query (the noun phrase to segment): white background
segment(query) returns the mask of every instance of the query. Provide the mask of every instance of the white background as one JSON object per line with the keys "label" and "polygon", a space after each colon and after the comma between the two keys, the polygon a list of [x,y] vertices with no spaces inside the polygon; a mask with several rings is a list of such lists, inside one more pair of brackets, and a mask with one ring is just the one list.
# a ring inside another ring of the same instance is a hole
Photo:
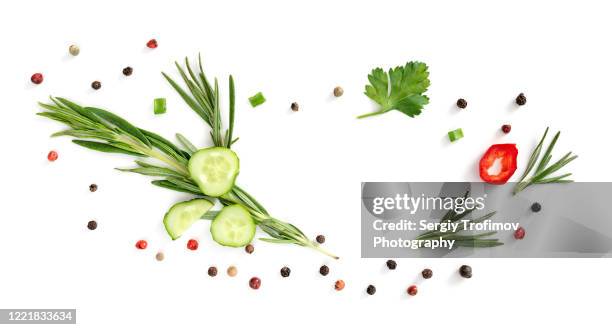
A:
{"label": "white background", "polygon": [[[520,169],[546,126],[563,131],[557,152],[572,150],[581,157],[570,166],[577,181],[611,181],[609,165],[610,98],[612,63],[610,7],[604,1],[510,1],[505,3],[486,1],[354,1],[298,2],[248,1],[79,2],[57,1],[20,1],[2,4],[0,77],[2,162],[0,241],[0,308],[78,308],[78,329],[137,328],[275,328],[292,329],[348,327],[516,328],[526,326],[606,328],[608,309],[605,297],[612,295],[610,260],[541,259],[399,260],[396,272],[385,271],[383,259],[360,260],[360,181],[478,180],[476,162],[490,144],[505,142],[518,143]],[[236,77],[238,107],[236,133],[241,139],[236,145],[242,163],[239,181],[278,217],[291,220],[310,235],[326,234],[326,247],[342,257],[338,262],[303,248],[256,243],[254,255],[214,245],[203,222],[175,243],[163,231],[160,219],[169,206],[187,196],[151,186],[145,177],[116,172],[113,168],[132,165],[129,157],[99,154],[76,147],[66,138],[49,139],[49,135],[62,127],[37,116],[36,102],[50,95],[65,96],[85,104],[107,108],[144,127],[171,137],[178,131],[205,147],[209,131],[160,77],[161,69],[176,76],[172,61],[202,53],[209,76],[219,76],[225,103],[228,73]],[[398,65],[417,59],[431,66],[430,103],[421,116],[412,119],[397,113],[359,121],[354,116],[375,109],[362,92],[370,69]],[[152,99],[166,96],[169,112],[163,116],[152,115]],[[269,101],[254,110],[248,105],[247,97],[261,90]],[[463,262],[473,265],[474,278],[463,281],[455,271]],[[446,131],[462,127],[466,138],[452,144],[447,142]],[[200,249],[194,253],[184,248],[187,238],[199,237]],[[258,292],[248,288],[248,278],[258,275],[264,283]],[[423,267],[432,267],[435,277],[425,282],[417,279]],[[513,105],[515,95],[524,91],[529,103],[520,109]],[[37,87],[28,81],[33,72],[44,72],[45,82]],[[348,284],[344,292],[333,292],[333,282],[341,277]],[[458,111],[453,103],[461,96],[470,102],[466,111]],[[79,57],[69,57],[67,49],[72,42],[82,47]],[[50,149],[59,150],[59,161],[48,164],[45,156]],[[223,271],[231,264],[238,266],[239,276],[230,279]],[[134,243],[142,237],[150,242],[147,251],[135,250]],[[346,94],[337,100],[330,95],[335,85],[342,85]],[[292,267],[292,276],[284,280],[278,273],[283,264]],[[406,297],[406,286],[419,283],[419,295]],[[375,296],[365,296],[365,287],[372,282],[379,289]],[[332,269],[328,277],[318,275],[319,265],[326,263]],[[205,271],[213,263],[221,274],[212,280]],[[144,46],[151,37],[159,40],[159,48],[151,51]],[[501,135],[499,127],[507,122],[514,127],[510,135]],[[130,65],[135,69],[132,77],[122,77],[121,68]],[[85,225],[92,218],[99,222],[97,231],[88,231]],[[89,86],[93,80],[101,80],[103,88],[94,92]],[[290,112],[289,104],[298,101],[301,112]],[[153,256],[162,250],[167,259],[158,263]],[[97,182],[99,191],[90,194],[88,185]]]}

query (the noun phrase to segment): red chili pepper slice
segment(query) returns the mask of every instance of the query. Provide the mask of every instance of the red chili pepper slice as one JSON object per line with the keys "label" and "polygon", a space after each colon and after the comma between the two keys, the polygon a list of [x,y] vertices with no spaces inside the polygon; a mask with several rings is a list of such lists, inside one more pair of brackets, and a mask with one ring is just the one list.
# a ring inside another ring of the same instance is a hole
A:
{"label": "red chili pepper slice", "polygon": [[[490,147],[482,157],[479,164],[479,168],[480,176],[484,182],[494,184],[503,184],[507,182],[514,173],[517,168],[517,159],[518,151],[515,144],[495,144]],[[489,174],[489,169],[494,166],[495,162],[499,159],[500,160],[501,170],[496,174]]]}

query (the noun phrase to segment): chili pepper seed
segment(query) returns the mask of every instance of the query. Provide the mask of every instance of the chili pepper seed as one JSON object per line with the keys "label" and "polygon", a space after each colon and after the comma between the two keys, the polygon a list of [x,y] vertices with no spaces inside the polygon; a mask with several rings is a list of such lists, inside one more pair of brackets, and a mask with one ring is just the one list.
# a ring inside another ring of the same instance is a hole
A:
{"label": "chili pepper seed", "polygon": [[345,285],[345,282],[342,280],[337,280],[334,285],[334,287],[336,291],[340,291],[344,289]]}
{"label": "chili pepper seed", "polygon": [[260,288],[261,284],[261,280],[257,277],[252,277],[249,282],[249,285],[252,289],[256,290]]}
{"label": "chili pepper seed", "polygon": [[280,271],[281,276],[285,278],[290,276],[291,271],[289,267],[285,266],[286,267],[282,267]]}
{"label": "chili pepper seed", "polygon": [[214,266],[212,266],[208,268],[208,275],[211,277],[215,277],[217,275],[218,271],[216,267]]}
{"label": "chili pepper seed", "polygon": [[433,275],[433,271],[430,269],[424,269],[421,273],[423,278],[426,279],[430,279]]}
{"label": "chili pepper seed", "polygon": [[323,265],[321,266],[319,271],[321,275],[325,276],[329,274],[329,267],[327,265]]}
{"label": "chili pepper seed", "polygon": [[99,81],[93,81],[91,85],[91,87],[95,90],[99,90],[102,86],[101,82]]}
{"label": "chili pepper seed", "polygon": [[88,222],[87,227],[90,230],[95,230],[97,227],[97,222],[94,220],[92,220]]}
{"label": "chili pepper seed", "polygon": [[374,285],[369,285],[366,290],[366,292],[370,295],[374,295],[376,293],[376,289]]}
{"label": "chili pepper seed", "polygon": [[394,270],[397,268],[397,264],[396,261],[392,260],[388,260],[386,261],[386,265],[390,270]]}

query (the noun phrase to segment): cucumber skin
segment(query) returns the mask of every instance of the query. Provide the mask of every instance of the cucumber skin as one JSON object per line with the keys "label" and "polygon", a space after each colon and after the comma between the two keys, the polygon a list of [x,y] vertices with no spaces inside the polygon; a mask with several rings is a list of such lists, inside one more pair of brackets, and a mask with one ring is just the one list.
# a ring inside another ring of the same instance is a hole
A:
{"label": "cucumber skin", "polygon": [[[172,234],[170,227],[168,223],[169,219],[168,218],[175,208],[196,201],[204,201],[210,204],[210,205],[202,215],[203,215],[211,209],[214,205],[214,204],[209,201],[209,200],[201,198],[195,198],[190,200],[177,203],[171,206],[169,210],[165,213],[163,220],[164,227],[166,231],[173,241],[181,237],[181,235],[176,236]],[[194,224],[196,220],[195,219]]]}
{"label": "cucumber skin", "polygon": [[214,230],[214,222],[222,215],[223,209],[222,209],[212,222],[210,228],[211,235],[214,241],[218,244],[227,247],[232,247],[236,248],[239,247],[243,247],[251,243],[255,235],[256,231],[256,225],[249,211],[243,206],[239,204],[234,204],[229,206],[224,207],[224,209],[230,207],[239,207],[247,214],[253,225],[252,228],[252,232],[250,236],[251,237],[249,241],[245,243],[235,244],[231,244],[218,241],[215,237]]}
{"label": "cucumber skin", "polygon": [[[213,197],[217,197],[222,196],[230,192],[234,186],[238,175],[240,171],[240,161],[238,155],[232,150],[228,148],[222,147],[208,147],[210,148],[205,148],[197,150],[196,152],[192,154],[188,163],[187,167],[191,178],[195,181],[199,188],[205,195]],[[225,151],[228,151],[232,153],[236,160],[236,170],[234,175],[231,181],[231,184],[227,190],[220,194],[211,194],[206,191],[206,187],[204,187],[199,181],[195,179],[191,168],[192,160],[197,158],[197,154],[201,152],[210,151],[214,149],[221,149]]]}

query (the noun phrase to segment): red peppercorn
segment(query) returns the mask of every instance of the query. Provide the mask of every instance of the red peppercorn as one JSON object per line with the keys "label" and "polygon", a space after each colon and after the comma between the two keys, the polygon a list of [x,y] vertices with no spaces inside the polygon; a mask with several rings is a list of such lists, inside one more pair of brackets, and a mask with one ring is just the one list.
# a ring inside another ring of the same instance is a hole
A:
{"label": "red peppercorn", "polygon": [[413,296],[415,296],[417,293],[418,292],[417,287],[416,285],[412,285],[408,287],[407,291],[408,295]]}
{"label": "red peppercorn", "polygon": [[187,243],[187,248],[190,250],[197,250],[199,245],[198,241],[194,239],[190,239]]}
{"label": "red peppercorn", "polygon": [[526,233],[524,228],[523,227],[519,227],[514,233],[514,238],[518,240],[520,240],[524,238]]}
{"label": "red peppercorn", "polygon": [[44,79],[42,74],[40,73],[36,73],[31,76],[31,82],[35,84],[40,84],[42,83]]}
{"label": "red peppercorn", "polygon": [[135,245],[137,249],[144,250],[142,249],[146,249],[148,244],[146,240],[138,240]]}
{"label": "red peppercorn", "polygon": [[261,284],[261,280],[257,277],[252,277],[249,282],[249,285],[252,289],[256,290],[260,288]]}
{"label": "red peppercorn", "polygon": [[151,49],[154,49],[158,47],[158,43],[157,43],[156,39],[152,39],[147,42],[146,46]]}
{"label": "red peppercorn", "polygon": [[506,124],[502,126],[501,129],[503,133],[508,134],[511,130],[511,125],[507,124]]}
{"label": "red peppercorn", "polygon": [[50,162],[53,162],[57,160],[58,158],[58,153],[55,151],[53,150],[48,153],[47,158]]}

